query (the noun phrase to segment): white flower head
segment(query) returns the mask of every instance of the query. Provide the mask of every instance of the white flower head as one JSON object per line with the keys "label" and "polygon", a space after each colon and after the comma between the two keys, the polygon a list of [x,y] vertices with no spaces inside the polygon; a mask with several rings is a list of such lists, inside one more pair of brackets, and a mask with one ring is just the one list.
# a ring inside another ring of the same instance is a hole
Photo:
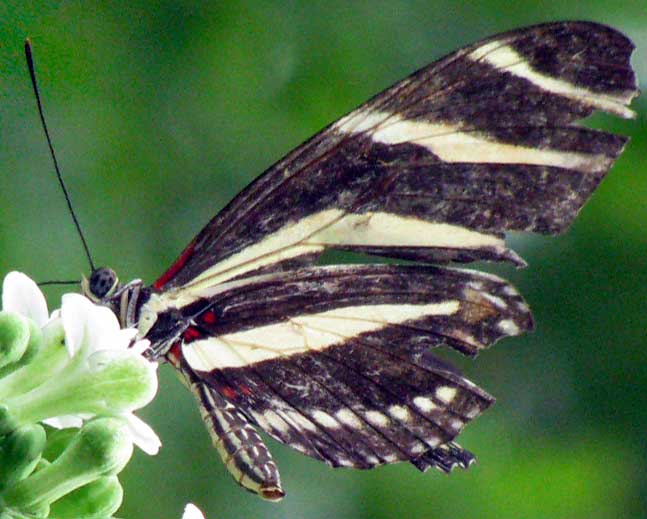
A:
{"label": "white flower head", "polygon": [[[66,340],[66,346],[71,357],[78,355],[84,359],[90,369],[96,369],[113,360],[129,356],[136,356],[143,359],[140,354],[150,345],[147,340],[134,341],[137,332],[135,328],[120,329],[117,318],[110,309],[96,305],[84,296],[72,293],[63,295],[61,313]],[[137,417],[131,412],[120,414],[127,422],[133,442],[147,454],[154,455],[159,451],[161,443],[157,435],[147,424]],[[156,363],[145,361],[150,370],[155,371],[157,367]],[[157,389],[156,383],[149,397],[152,399]],[[85,415],[77,418],[86,419]]]}
{"label": "white flower head", "polygon": [[[62,323],[69,360],[67,368],[59,373],[94,374],[119,362],[133,361],[145,375],[143,390],[131,405],[128,397],[116,414],[126,421],[133,442],[148,454],[156,454],[162,443],[151,428],[132,413],[152,400],[157,390],[156,363],[149,362],[140,354],[150,346],[147,340],[135,341],[137,329],[120,329],[118,320],[109,308],[96,305],[81,294],[65,294],[62,299],[62,307],[49,318],[45,298],[36,284],[24,274],[12,272],[4,278],[2,299],[4,310],[14,312],[29,318],[42,328],[49,323]],[[66,414],[48,418],[44,420],[48,425],[59,428],[81,426],[83,422],[95,416],[91,413],[80,413],[72,415]],[[56,377],[52,375],[46,384],[58,383]]]}

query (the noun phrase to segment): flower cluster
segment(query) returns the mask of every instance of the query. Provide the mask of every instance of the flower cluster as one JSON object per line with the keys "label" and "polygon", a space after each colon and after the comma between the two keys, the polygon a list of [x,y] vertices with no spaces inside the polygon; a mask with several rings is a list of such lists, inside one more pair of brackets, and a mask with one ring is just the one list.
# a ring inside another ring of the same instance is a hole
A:
{"label": "flower cluster", "polygon": [[129,460],[135,444],[148,454],[156,454],[161,444],[151,428],[132,413],[152,400],[157,390],[156,364],[148,362],[140,353],[148,346],[147,341],[135,341],[135,329],[121,330],[115,316],[109,309],[97,306],[81,295],[65,294],[61,308],[49,315],[44,297],[34,282],[24,275],[16,272],[8,274],[4,281],[0,317],[0,518],[102,519],[111,517],[121,504],[123,492],[117,477]]}

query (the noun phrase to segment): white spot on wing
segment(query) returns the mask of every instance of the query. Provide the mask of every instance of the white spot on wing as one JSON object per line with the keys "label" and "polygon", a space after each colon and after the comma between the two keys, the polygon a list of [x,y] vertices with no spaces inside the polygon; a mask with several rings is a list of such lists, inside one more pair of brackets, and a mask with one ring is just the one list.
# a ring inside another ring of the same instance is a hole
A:
{"label": "white spot on wing", "polygon": [[427,438],[426,437],[425,441],[428,445],[435,448],[436,447],[441,443],[441,439],[435,436],[432,436]]}
{"label": "white spot on wing", "polygon": [[391,405],[388,410],[389,414],[394,418],[403,422],[406,422],[410,420],[410,412],[408,408],[404,406],[396,405]]}
{"label": "white spot on wing", "polygon": [[382,456],[382,457],[385,463],[393,463],[397,461],[399,461],[399,459],[397,455],[393,453],[388,453]]}
{"label": "white spot on wing", "polygon": [[335,418],[329,414],[323,411],[319,410],[315,410],[312,414],[313,419],[321,425],[330,429],[339,429],[341,426],[339,422]]}
{"label": "white spot on wing", "polygon": [[505,319],[498,322],[497,326],[501,331],[507,335],[512,335],[510,336],[518,335],[522,332],[519,327],[512,319]]}
{"label": "white spot on wing", "polygon": [[492,294],[490,294],[486,292],[481,292],[480,295],[484,298],[486,299],[498,308],[503,309],[507,307],[507,305],[503,299],[499,297]]}
{"label": "white spot on wing", "polygon": [[457,392],[456,388],[448,386],[439,386],[435,392],[435,396],[444,403],[448,403],[452,402]]}
{"label": "white spot on wing", "polygon": [[353,467],[354,463],[349,459],[340,455],[338,455],[335,461],[336,461],[339,466],[344,467]]}
{"label": "white spot on wing", "polygon": [[459,268],[451,267],[451,269],[456,271],[463,272],[472,276],[497,283],[505,283],[505,281],[500,277],[494,274],[486,272],[476,272],[472,270],[468,269],[463,269]]}
{"label": "white spot on wing", "polygon": [[304,445],[295,441],[290,441],[289,446],[293,449],[297,450],[299,452],[304,453],[308,453],[309,451]]}
{"label": "white spot on wing", "polygon": [[251,410],[251,414],[254,419],[259,426],[264,429],[270,429],[269,423],[263,413]]}
{"label": "white spot on wing", "polygon": [[362,422],[357,416],[354,412],[348,409],[343,408],[335,413],[335,417],[343,424],[355,429],[360,429],[364,426]]}
{"label": "white spot on wing", "polygon": [[312,432],[317,432],[318,430],[315,424],[312,423],[311,420],[296,411],[288,410],[286,413],[289,418],[295,425],[297,429],[302,430],[300,429],[306,430]]}
{"label": "white spot on wing", "polygon": [[474,418],[480,414],[480,411],[478,407],[474,407],[465,413],[466,418],[471,419],[473,419]]}
{"label": "white spot on wing", "polygon": [[380,463],[380,461],[376,456],[372,455],[367,455],[365,458],[366,462],[370,463],[372,465],[376,465]]}
{"label": "white spot on wing", "polygon": [[424,413],[427,413],[435,409],[437,406],[432,400],[431,398],[422,396],[418,396],[413,399],[414,406]]}
{"label": "white spot on wing", "polygon": [[387,416],[380,412],[371,410],[366,412],[365,416],[367,421],[373,425],[379,427],[387,427],[389,424],[389,420]]}
{"label": "white spot on wing", "polygon": [[510,285],[507,285],[503,287],[502,291],[505,295],[510,296],[515,296],[519,295],[519,293],[514,287]]}
{"label": "white spot on wing", "polygon": [[420,454],[428,450],[428,448],[425,444],[421,443],[416,443],[418,444],[413,445],[411,449],[411,453],[414,454]]}
{"label": "white spot on wing", "polygon": [[460,329],[457,329],[452,332],[454,338],[476,348],[481,348],[485,346],[480,341],[472,335]]}
{"label": "white spot on wing", "polygon": [[266,410],[263,414],[268,424],[274,429],[282,433],[286,433],[289,429],[288,425],[285,422],[278,414],[271,410]]}
{"label": "white spot on wing", "polygon": [[463,421],[460,420],[455,418],[450,423],[450,425],[454,430],[459,431],[464,425]]}
{"label": "white spot on wing", "polygon": [[525,312],[529,312],[529,307],[524,301],[520,301],[517,303],[517,307],[520,311]]}

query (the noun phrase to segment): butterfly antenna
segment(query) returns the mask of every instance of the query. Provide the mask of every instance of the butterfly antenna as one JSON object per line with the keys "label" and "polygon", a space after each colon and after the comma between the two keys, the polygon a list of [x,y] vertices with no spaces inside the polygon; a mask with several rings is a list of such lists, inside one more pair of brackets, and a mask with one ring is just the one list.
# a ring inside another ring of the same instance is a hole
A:
{"label": "butterfly antenna", "polygon": [[76,280],[65,281],[61,280],[53,280],[55,281],[50,281],[38,282],[37,285],[40,286],[63,285],[78,285],[80,281]]}
{"label": "butterfly antenna", "polygon": [[[44,131],[52,159],[59,184],[63,191],[68,208],[73,220],[87,257],[92,271],[96,269],[90,253],[87,243],[72,205],[70,196],[63,179],[54,150],[52,142],[45,119],[42,105],[36,78],[31,45],[30,40],[26,38],[25,45],[25,54],[38,109],[42,127]],[[53,284],[55,283],[49,282],[46,284]]]}

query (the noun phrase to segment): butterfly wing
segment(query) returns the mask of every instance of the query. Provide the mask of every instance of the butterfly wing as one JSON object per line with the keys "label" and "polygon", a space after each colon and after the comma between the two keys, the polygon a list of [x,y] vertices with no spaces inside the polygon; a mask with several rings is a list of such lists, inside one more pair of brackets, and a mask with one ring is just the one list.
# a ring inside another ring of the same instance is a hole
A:
{"label": "butterfly wing", "polygon": [[524,262],[505,246],[504,232],[521,230],[552,234],[565,230],[620,153],[627,139],[572,124],[599,109],[625,118],[634,115],[627,106],[637,93],[635,77],[629,63],[633,43],[612,28],[586,22],[563,22],[536,26],[505,33],[466,47],[422,69],[377,96],[309,140],[266,171],[211,220],[154,286],[166,290],[213,285],[235,277],[311,263],[327,248],[346,249],[429,262],[485,260]]}
{"label": "butterfly wing", "polygon": [[[245,283],[224,288],[214,297],[200,298],[182,307],[178,320],[191,323],[170,356],[198,394],[213,394],[211,400],[200,397],[209,428],[228,468],[246,488],[277,497],[278,472],[265,447],[257,447],[258,436],[230,437],[241,429],[240,416],[296,450],[336,467],[370,468],[382,464],[408,460],[421,470],[434,466],[447,472],[455,466],[467,467],[474,457],[452,442],[464,426],[494,403],[493,398],[429,351],[442,343],[472,355],[503,337],[522,333],[533,326],[528,307],[513,287],[493,275],[430,266],[356,265],[313,267],[246,278]],[[213,405],[220,398],[239,416],[228,420],[229,427],[221,426],[224,404]]]}
{"label": "butterfly wing", "polygon": [[527,307],[509,284],[492,276],[435,267],[374,266],[309,267],[326,249],[342,249],[425,262],[496,260],[522,265],[524,261],[504,244],[507,231],[530,231],[548,234],[564,232],[621,152],[627,139],[573,124],[596,110],[631,118],[628,105],[638,92],[629,60],[633,44],[614,29],[587,22],[560,22],[516,30],[470,45],[414,73],[314,136],[256,179],[205,227],[157,282],[141,312],[151,316],[147,336],[176,365],[200,400],[204,417],[227,467],[243,486],[273,500],[283,495],[275,465],[253,425],[299,451],[335,466],[369,467],[406,459],[423,470],[433,465],[444,470],[468,465],[474,457],[452,442],[464,425],[492,404],[494,399],[428,351],[443,343],[471,356],[503,336],[516,335],[532,327]]}

